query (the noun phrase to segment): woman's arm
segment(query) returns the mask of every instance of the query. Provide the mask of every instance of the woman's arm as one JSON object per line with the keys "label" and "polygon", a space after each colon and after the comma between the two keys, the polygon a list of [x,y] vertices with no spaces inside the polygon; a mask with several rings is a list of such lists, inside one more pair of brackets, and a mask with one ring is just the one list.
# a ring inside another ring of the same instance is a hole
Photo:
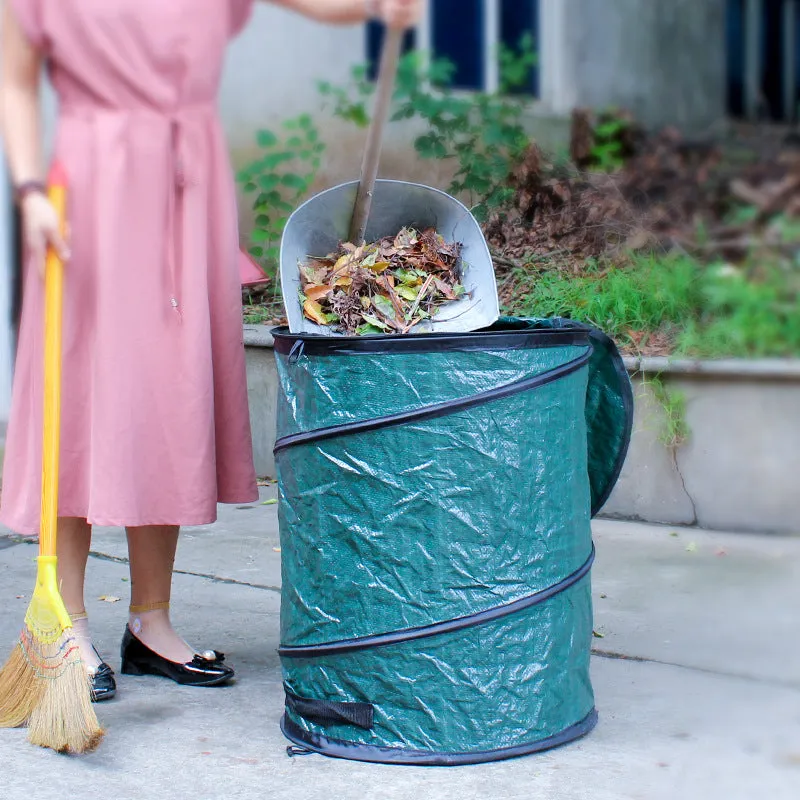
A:
{"label": "woman's arm", "polygon": [[0,115],[6,154],[13,180],[17,185],[31,181],[41,181],[44,177],[41,139],[41,117],[39,97],[41,56],[26,37],[9,3],[5,1],[3,10],[1,55],[2,59],[2,75],[0,79]]}
{"label": "woman's arm", "polygon": [[57,250],[65,261],[70,255],[60,236],[58,215],[43,191],[38,187],[44,176],[39,89],[42,57],[25,35],[9,3],[5,2],[3,7],[2,26],[2,44],[0,48],[0,123],[8,163],[15,186],[31,188],[19,198],[27,251],[36,261],[39,271],[43,274],[46,249],[49,243]]}
{"label": "woman's arm", "polygon": [[424,0],[268,0],[268,1],[295,11],[316,20],[329,23],[352,24],[363,22],[371,18],[378,18],[391,27],[406,28],[413,26],[419,21]]}

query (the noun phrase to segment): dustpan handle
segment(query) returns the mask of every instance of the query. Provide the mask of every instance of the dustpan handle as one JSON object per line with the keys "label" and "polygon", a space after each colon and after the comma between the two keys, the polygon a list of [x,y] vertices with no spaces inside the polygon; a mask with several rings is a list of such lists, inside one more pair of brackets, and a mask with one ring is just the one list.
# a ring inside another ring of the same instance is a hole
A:
{"label": "dustpan handle", "polygon": [[404,34],[403,29],[387,29],[380,63],[375,104],[371,121],[362,165],[361,176],[351,224],[349,241],[359,245],[363,242],[370,211],[380,160],[384,130],[388,120],[401,53]]}

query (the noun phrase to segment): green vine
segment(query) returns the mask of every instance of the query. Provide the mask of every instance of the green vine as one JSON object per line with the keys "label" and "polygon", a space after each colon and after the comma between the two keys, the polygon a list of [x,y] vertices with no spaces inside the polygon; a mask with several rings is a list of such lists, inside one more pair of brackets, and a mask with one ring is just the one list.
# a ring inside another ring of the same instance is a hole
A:
{"label": "green vine", "polygon": [[262,152],[261,156],[238,172],[237,179],[245,194],[253,197],[252,208],[256,216],[249,252],[265,266],[268,274],[276,270],[279,254],[280,239],[289,216],[311,189],[321,164],[321,157],[326,148],[310,115],[303,114],[283,122],[279,132],[260,130],[257,135],[257,143]]}

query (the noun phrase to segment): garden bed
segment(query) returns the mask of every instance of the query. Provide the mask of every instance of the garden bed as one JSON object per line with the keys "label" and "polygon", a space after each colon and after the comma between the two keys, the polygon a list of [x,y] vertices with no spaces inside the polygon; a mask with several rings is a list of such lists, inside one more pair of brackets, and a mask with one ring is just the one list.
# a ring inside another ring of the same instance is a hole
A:
{"label": "garden bed", "polygon": [[[648,137],[623,116],[593,123],[587,114],[575,112],[570,159],[548,159],[531,143],[511,163],[504,199],[488,215],[483,227],[493,252],[503,313],[522,316],[565,316],[592,323],[612,335],[626,354],[699,358],[751,358],[800,356],[800,147],[793,136],[779,129],[753,136],[743,133],[719,143],[686,142],[672,129]],[[244,322],[251,324],[280,324],[284,316],[278,283],[271,278],[258,290],[245,293]]]}

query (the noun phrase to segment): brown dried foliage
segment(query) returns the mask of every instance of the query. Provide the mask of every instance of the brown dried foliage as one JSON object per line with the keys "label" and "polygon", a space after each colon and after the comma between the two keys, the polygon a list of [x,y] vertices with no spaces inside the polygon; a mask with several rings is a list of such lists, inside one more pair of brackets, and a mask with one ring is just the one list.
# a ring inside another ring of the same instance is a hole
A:
{"label": "brown dried foliage", "polygon": [[347,335],[378,334],[383,333],[406,334],[424,320],[432,318],[444,304],[457,300],[465,293],[460,281],[461,244],[447,243],[433,228],[421,232],[404,227],[397,235],[357,247],[351,243],[343,243],[337,252],[323,258],[311,258],[301,266],[301,300],[305,317],[320,325],[327,326]]}

